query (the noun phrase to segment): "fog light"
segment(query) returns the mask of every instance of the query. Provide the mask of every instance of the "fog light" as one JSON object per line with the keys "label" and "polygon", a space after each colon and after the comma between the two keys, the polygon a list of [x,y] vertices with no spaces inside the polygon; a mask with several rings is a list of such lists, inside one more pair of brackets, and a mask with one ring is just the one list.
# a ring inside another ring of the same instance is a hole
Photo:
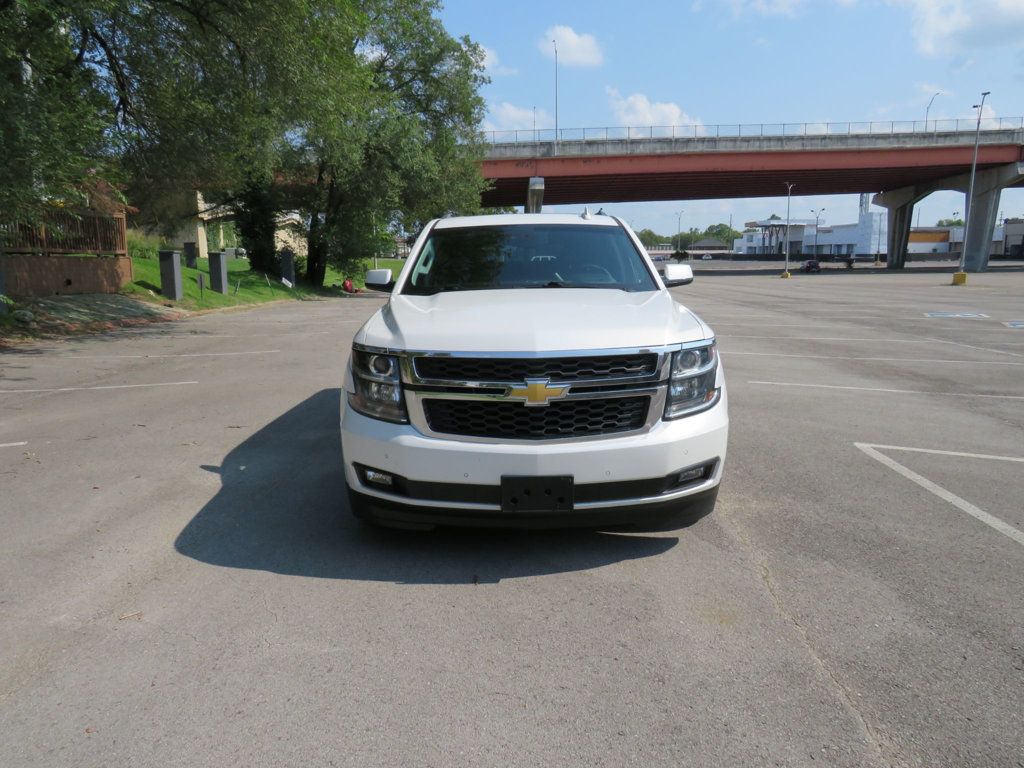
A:
{"label": "fog light", "polygon": [[391,488],[393,484],[393,479],[392,474],[372,469],[364,469],[364,478],[367,483]]}
{"label": "fog light", "polygon": [[681,472],[678,477],[678,484],[684,484],[700,479],[704,476],[707,467],[697,467]]}

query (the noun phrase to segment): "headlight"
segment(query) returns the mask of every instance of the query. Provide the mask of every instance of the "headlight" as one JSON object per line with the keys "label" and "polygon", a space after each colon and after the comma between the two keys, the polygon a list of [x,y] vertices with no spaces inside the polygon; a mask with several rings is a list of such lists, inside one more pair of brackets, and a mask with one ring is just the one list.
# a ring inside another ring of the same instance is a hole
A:
{"label": "headlight", "polygon": [[353,349],[351,358],[355,392],[349,394],[348,401],[351,407],[358,412],[370,417],[397,423],[404,423],[408,421],[401,385],[400,362],[398,357]]}
{"label": "headlight", "polygon": [[720,389],[715,387],[717,371],[717,356],[715,343],[704,346],[680,350],[673,354],[664,418],[673,419],[693,414],[711,407],[719,400]]}

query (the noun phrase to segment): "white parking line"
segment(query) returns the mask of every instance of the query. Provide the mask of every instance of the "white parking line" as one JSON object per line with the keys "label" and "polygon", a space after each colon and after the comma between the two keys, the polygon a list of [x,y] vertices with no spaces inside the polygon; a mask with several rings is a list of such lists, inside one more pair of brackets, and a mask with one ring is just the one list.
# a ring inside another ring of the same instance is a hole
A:
{"label": "white parking line", "polygon": [[952,451],[901,446],[877,444],[862,444],[877,449],[903,451],[968,458],[1003,461],[1016,462],[1024,463],[1024,457],[1015,457]]}
{"label": "white parking line", "polygon": [[27,445],[27,441],[19,441],[21,442],[0,443],[0,448],[15,447]]}
{"label": "white parking line", "polygon": [[831,322],[819,319],[809,319],[805,322],[799,323],[778,323],[766,322],[762,320],[753,320],[750,322],[720,322],[708,319],[704,318],[712,327],[721,326],[744,326],[755,325],[767,327],[780,328],[792,327],[807,328],[811,325],[817,326],[826,325],[841,325],[837,322]]}
{"label": "white parking line", "polygon": [[[876,448],[894,448],[863,443],[854,443],[855,446],[869,456],[964,512],[1023,546],[1024,546],[1024,532],[972,504],[879,452]],[[943,453],[945,452],[908,448],[895,448],[899,450],[919,451],[930,453]],[[1024,459],[1012,457],[984,457],[1014,461],[1024,461]],[[961,454],[949,452],[953,455],[967,456],[971,454]]]}
{"label": "white parking line", "polygon": [[941,392],[895,389],[836,385],[815,384],[798,382],[749,381],[748,384],[788,387],[815,388],[827,389],[887,393],[927,395],[950,396],[969,398],[978,398],[1024,400],[1024,396],[1012,395],[1003,395],[968,393]]}
{"label": "white parking line", "polygon": [[963,364],[982,365],[1018,366],[1024,367],[1024,363],[1004,361],[984,361],[910,358],[880,357],[863,357],[793,354],[785,354],[762,352],[751,352],[723,351],[720,353],[727,356],[738,355],[759,356],[789,358],[824,359],[859,361],[877,361],[919,363]]}
{"label": "white parking line", "polygon": [[935,341],[942,341],[945,343],[963,347],[1017,357],[1024,357],[1024,354],[1005,350],[1001,350],[978,346],[962,342],[948,340],[932,339]]}
{"label": "white parking line", "polygon": [[206,353],[184,353],[148,354],[102,355],[64,355],[58,356],[60,360],[77,359],[123,359],[170,358],[213,357],[218,356],[238,356],[279,353],[281,350],[258,350],[256,351],[220,352]]}
{"label": "white parking line", "polygon": [[0,394],[52,393],[78,391],[103,390],[173,386],[188,385],[197,385],[198,381],[182,381],[180,382],[170,382],[143,384],[111,385],[107,385],[84,387],[47,388],[37,389],[20,389],[8,390],[0,389]]}
{"label": "white parking line", "polygon": [[[237,334],[195,333],[187,332],[186,333],[168,334],[161,338],[167,339],[199,339],[222,338],[251,338],[253,335]],[[282,337],[318,335],[325,335],[332,332],[325,330],[323,331],[316,331],[273,333],[262,333],[258,334],[261,338],[272,337]]]}
{"label": "white parking line", "polygon": [[835,337],[789,337],[774,335],[769,336],[761,335],[750,335],[716,334],[718,338],[749,339],[782,340],[803,340],[824,341],[851,342],[900,343],[922,344],[937,343],[930,339],[925,340],[915,339],[863,338]]}

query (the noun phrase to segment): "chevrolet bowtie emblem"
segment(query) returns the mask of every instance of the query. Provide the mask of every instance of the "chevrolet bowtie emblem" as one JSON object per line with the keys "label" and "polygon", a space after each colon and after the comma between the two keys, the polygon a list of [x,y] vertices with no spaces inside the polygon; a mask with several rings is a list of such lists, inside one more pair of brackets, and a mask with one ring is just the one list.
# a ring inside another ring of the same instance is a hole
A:
{"label": "chevrolet bowtie emblem", "polygon": [[550,401],[563,398],[569,390],[569,386],[551,386],[548,379],[528,379],[525,387],[512,387],[509,393],[509,399],[522,400],[526,406],[548,406]]}

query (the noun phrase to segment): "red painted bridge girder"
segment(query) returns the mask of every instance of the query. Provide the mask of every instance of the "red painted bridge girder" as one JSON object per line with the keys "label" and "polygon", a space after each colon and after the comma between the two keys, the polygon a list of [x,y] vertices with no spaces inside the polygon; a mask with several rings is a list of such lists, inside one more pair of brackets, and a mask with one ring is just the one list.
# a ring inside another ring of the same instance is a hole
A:
{"label": "red painted bridge girder", "polygon": [[[743,152],[718,152],[605,156],[572,156],[483,160],[481,167],[484,177],[493,181],[493,187],[481,196],[484,206],[522,205],[526,200],[528,180],[532,175],[545,178],[544,204],[593,203],[780,196],[785,194],[784,182],[794,182],[794,195],[878,192],[931,183],[969,171],[973,152],[971,146],[945,146],[941,147]],[[981,146],[978,169],[1024,161],[1024,147],[1018,144]]]}

